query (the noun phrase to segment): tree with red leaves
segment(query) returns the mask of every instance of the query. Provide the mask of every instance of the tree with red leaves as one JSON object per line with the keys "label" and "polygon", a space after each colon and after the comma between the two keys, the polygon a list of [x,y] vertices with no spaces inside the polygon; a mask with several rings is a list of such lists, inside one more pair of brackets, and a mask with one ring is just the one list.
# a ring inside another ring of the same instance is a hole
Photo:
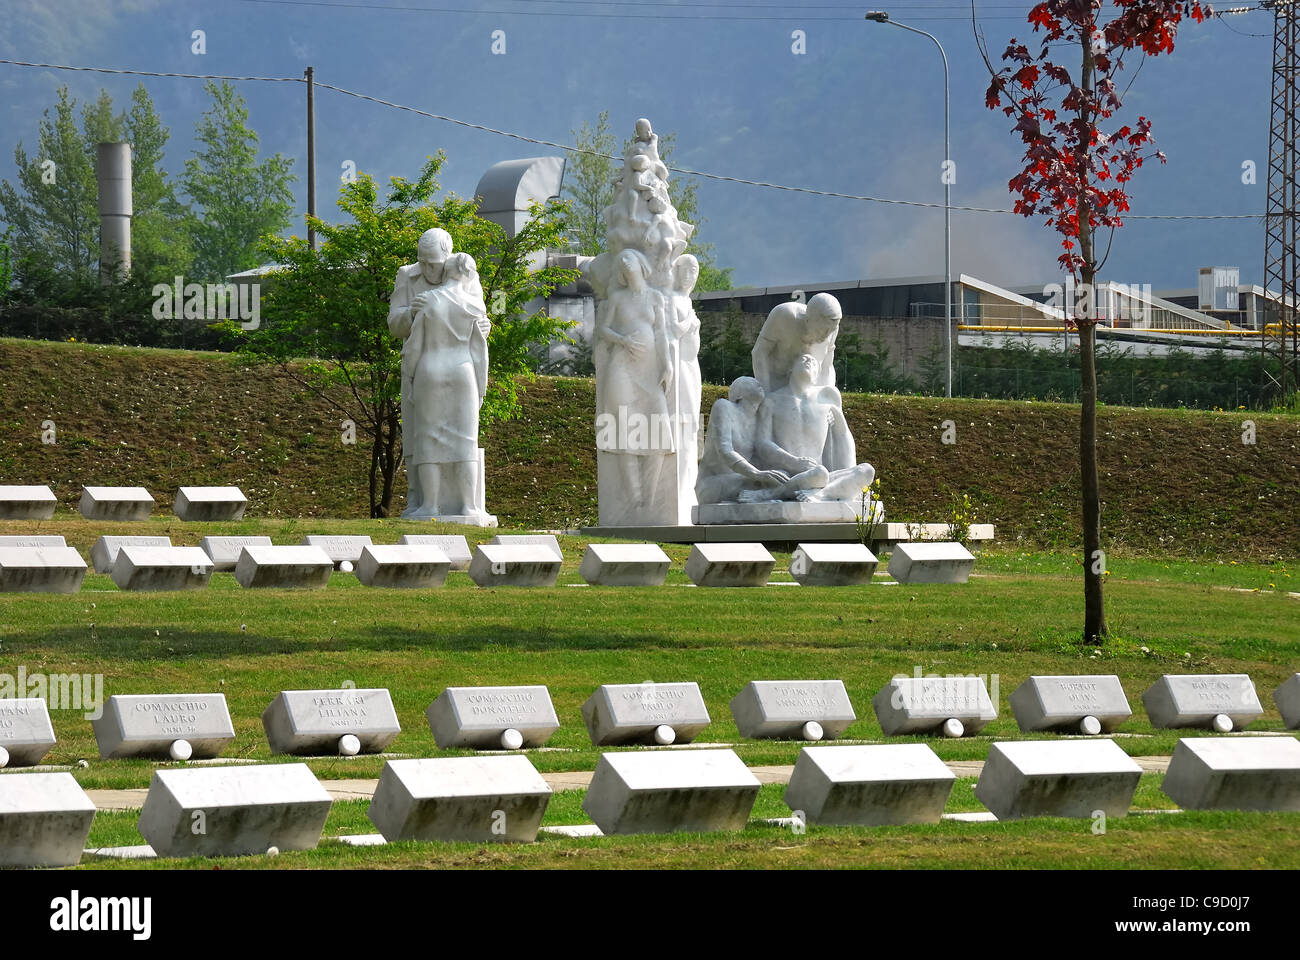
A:
{"label": "tree with red leaves", "polygon": [[[1171,54],[1179,24],[1187,17],[1199,22],[1213,13],[1208,3],[1168,0],[1044,0],[1029,10],[1027,21],[1043,40],[1036,53],[1013,38],[1002,55],[1003,67],[995,69],[977,24],[976,39],[991,76],[985,104],[1015,120],[1013,130],[1025,143],[1024,166],[1007,184],[1015,197],[1014,211],[1026,217],[1038,215],[1063,238],[1060,264],[1082,285],[1069,324],[1078,330],[1081,380],[1080,454],[1084,551],[1085,643],[1100,643],[1107,634],[1103,600],[1105,559],[1101,544],[1101,511],[1096,450],[1096,400],[1095,327],[1098,320],[1094,283],[1129,204],[1128,183],[1147,158],[1166,159],[1152,147],[1151,121],[1139,116],[1132,125],[1113,119],[1123,104],[1118,82],[1128,57]],[[1105,253],[1099,259],[1094,236],[1100,227],[1111,230]],[[1077,55],[1078,76],[1057,60]]]}

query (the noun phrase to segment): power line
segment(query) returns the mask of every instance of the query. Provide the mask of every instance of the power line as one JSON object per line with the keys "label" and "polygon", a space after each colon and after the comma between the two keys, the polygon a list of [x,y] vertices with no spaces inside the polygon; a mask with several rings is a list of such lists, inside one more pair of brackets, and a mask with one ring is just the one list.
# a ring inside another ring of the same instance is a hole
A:
{"label": "power line", "polygon": [[90,67],[16,60],[0,58],[0,63],[5,64],[80,72],[92,72],[110,74],[147,76],[155,77],[239,81],[288,82],[305,83],[304,77],[271,77],[204,75],[181,73],[159,72],[98,67]]}
{"label": "power line", "polygon": [[[548,18],[609,19],[670,21],[765,22],[861,22],[861,16],[809,16],[799,12],[770,16],[714,14],[710,13],[679,15],[649,13],[587,12],[564,10],[479,9],[456,7],[438,7],[391,3],[362,3],[345,0],[234,0],[236,2],[266,5],[350,10],[506,16],[522,16]],[[908,14],[908,20],[943,21],[969,21],[969,14],[933,16],[919,11],[916,15]],[[995,14],[981,17],[986,20],[1025,20],[1024,16]],[[684,10],[699,9],[672,3],[673,8]],[[703,5],[729,7],[734,5]],[[861,10],[860,5],[850,9]]]}
{"label": "power line", "polygon": [[[618,161],[619,157],[513,132],[434,113],[316,80],[315,86],[361,100],[471,129],[541,146]],[[945,205],[940,203],[851,194],[742,178],[677,167],[668,167],[674,173],[716,181],[830,198],[932,209],[945,209]],[[206,75],[41,63],[0,58],[0,63],[14,65],[83,72],[192,79],[305,83],[305,77],[273,77]],[[1133,215],[1124,215],[1129,220],[1238,220],[1261,219],[1263,215]],[[950,209],[961,212],[1000,214],[1015,214],[1011,209],[953,205]]]}

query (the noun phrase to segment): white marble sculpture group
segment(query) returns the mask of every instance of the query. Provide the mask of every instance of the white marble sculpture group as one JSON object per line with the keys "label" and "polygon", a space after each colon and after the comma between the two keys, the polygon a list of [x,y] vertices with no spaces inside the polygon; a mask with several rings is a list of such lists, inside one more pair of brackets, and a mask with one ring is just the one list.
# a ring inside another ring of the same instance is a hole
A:
{"label": "white marble sculpture group", "polygon": [[[606,251],[583,262],[582,270],[597,296],[592,348],[596,382],[595,429],[598,465],[599,523],[603,526],[666,526],[692,524],[853,521],[868,509],[880,520],[884,511],[865,494],[876,474],[872,465],[859,462],[835,384],[835,344],[842,313],[837,299],[826,293],[776,306],[765,320],[752,352],[753,376],[736,379],[727,398],[713,404],[701,455],[700,323],[689,297],[699,276],[699,261],[685,251],[695,226],[681,221],[669,195],[669,175],[649,120],[640,119],[625,151],[612,203],[604,211]],[[400,268],[390,303],[389,330],[402,341],[402,429],[409,488],[406,518],[495,526],[485,507],[482,451],[478,447],[478,416],[486,388],[488,320],[473,258],[453,251],[450,235],[435,227],[420,237],[417,263]]]}

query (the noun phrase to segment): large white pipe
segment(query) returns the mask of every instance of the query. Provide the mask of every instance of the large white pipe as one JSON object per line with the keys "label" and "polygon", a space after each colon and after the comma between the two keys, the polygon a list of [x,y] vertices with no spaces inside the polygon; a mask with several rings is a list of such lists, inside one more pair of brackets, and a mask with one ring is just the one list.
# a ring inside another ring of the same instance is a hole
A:
{"label": "large white pipe", "polygon": [[133,213],[131,144],[127,143],[98,143],[97,148],[97,166],[99,209],[101,224],[100,251],[100,269],[101,283],[107,285],[129,272],[131,264],[131,221]]}

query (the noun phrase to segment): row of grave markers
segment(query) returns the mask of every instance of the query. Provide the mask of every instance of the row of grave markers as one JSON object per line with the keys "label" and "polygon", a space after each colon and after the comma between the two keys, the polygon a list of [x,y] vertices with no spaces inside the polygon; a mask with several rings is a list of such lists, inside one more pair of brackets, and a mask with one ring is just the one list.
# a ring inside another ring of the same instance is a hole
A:
{"label": "row of grave markers", "polygon": [[[146,488],[118,486],[84,486],[79,503],[79,512],[87,519],[101,521],[144,521],[151,517],[156,502]],[[173,506],[174,513],[181,521],[234,521],[243,517],[248,501],[240,489],[234,486],[183,486],[178,489]],[[16,485],[0,485],[0,519],[48,520],[52,518],[58,501],[50,486]]]}
{"label": "row of grave markers", "polygon": [[[299,545],[274,545],[267,536],[207,536],[196,547],[174,546],[166,536],[101,536],[92,547],[91,560],[96,573],[109,573],[120,589],[142,591],[202,589],[215,571],[231,571],[241,587],[323,589],[335,570],[355,574],[362,584],[373,587],[428,589],[443,586],[450,570],[465,570],[478,586],[555,586],[564,557],[555,536],[499,535],[471,551],[464,536],[404,535],[399,544],[374,544],[369,536],[307,535]],[[83,557],[60,536],[0,536],[0,592],[76,593],[88,569]],[[684,567],[689,580],[701,587],[760,587],[767,584],[776,565],[774,556],[760,543],[696,543]],[[658,545],[649,543],[592,543],[587,545],[578,572],[588,584],[602,586],[663,586],[672,561]],[[801,543],[791,556],[789,571],[795,581],[806,586],[859,586],[871,583],[879,561],[865,544]],[[888,565],[888,574],[901,583],[965,583],[975,559],[960,543],[908,542],[896,545]]]}
{"label": "row of grave markers", "polygon": [[[319,844],[333,800],[306,764],[155,770],[137,827],[157,857],[236,856],[315,848]],[[535,841],[553,791],[526,756],[387,760],[367,812],[379,836],[340,838],[365,845],[403,841]],[[581,805],[602,835],[744,830],[760,789],[760,781],[731,748],[681,753],[602,753]],[[956,776],[927,744],[804,747],[783,797],[797,824],[863,826],[939,823]],[[997,818],[1127,816],[1143,770],[1111,739],[992,743],[973,793]],[[1184,809],[1300,811],[1300,739],[1285,737],[1179,739],[1161,789]],[[63,866],[79,863],[97,808],[69,773],[26,773],[0,777],[0,866]]]}
{"label": "row of grave markers", "polygon": [[[236,738],[224,693],[112,695],[92,724],[101,758],[214,759]],[[260,717],[273,754],[316,756],[380,753],[402,732],[388,689],[281,690]],[[439,749],[512,750],[543,747],[561,726],[547,686],[447,687],[425,711],[429,726]],[[593,746],[689,744],[712,723],[696,682],[602,684],[583,704],[580,712]],[[858,717],[840,680],[751,681],[729,703],[740,736],[753,739],[838,739]],[[981,677],[895,677],[875,695],[871,704],[885,736],[975,734],[998,715]],[[1009,697],[1021,732],[1111,733],[1133,714],[1117,676],[1030,676]],[[1163,675],[1141,695],[1153,726],[1161,728],[1207,728],[1222,733],[1243,729],[1264,712],[1252,681],[1244,675]],[[0,699],[0,765],[37,765],[57,743],[46,704],[42,699]],[[1300,672],[1279,686],[1273,696],[1287,728],[1300,730]]]}

